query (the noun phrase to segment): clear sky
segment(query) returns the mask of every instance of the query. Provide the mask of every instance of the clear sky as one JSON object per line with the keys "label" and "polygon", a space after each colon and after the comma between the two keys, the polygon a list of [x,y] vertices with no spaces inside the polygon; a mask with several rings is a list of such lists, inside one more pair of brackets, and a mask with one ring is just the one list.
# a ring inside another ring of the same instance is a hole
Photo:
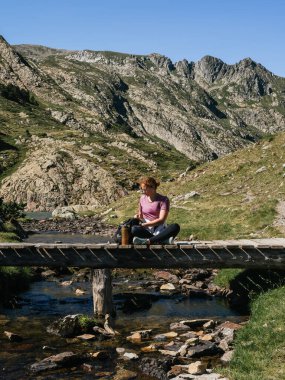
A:
{"label": "clear sky", "polygon": [[207,55],[215,56],[230,64],[235,63],[248,56],[263,65],[275,74],[285,77],[285,0],[0,0],[0,32],[10,44],[38,44],[51,47],[75,50],[109,50],[135,54],[147,54],[155,52],[168,56],[174,62],[185,58],[189,61],[196,61]]}

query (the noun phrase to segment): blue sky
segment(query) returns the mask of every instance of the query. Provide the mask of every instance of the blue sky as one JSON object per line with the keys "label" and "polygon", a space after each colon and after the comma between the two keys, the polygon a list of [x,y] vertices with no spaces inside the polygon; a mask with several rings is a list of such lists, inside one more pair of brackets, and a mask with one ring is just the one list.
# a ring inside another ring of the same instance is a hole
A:
{"label": "blue sky", "polygon": [[235,63],[246,57],[250,57],[263,65],[275,74],[285,77],[285,21],[285,0],[146,0],[0,0],[0,32],[10,44],[38,44],[51,47],[78,50],[88,49],[93,50],[110,50],[135,54],[147,54],[155,52],[166,55],[174,62],[185,58],[189,61],[196,61],[207,55],[215,56],[230,64]]}

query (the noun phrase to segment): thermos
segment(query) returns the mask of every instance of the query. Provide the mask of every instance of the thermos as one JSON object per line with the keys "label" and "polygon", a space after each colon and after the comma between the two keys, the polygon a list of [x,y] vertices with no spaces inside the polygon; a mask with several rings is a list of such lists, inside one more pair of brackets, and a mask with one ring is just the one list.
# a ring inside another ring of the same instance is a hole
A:
{"label": "thermos", "polygon": [[129,243],[129,230],[128,226],[122,226],[121,231],[121,237],[122,235],[121,244],[124,245],[128,245]]}

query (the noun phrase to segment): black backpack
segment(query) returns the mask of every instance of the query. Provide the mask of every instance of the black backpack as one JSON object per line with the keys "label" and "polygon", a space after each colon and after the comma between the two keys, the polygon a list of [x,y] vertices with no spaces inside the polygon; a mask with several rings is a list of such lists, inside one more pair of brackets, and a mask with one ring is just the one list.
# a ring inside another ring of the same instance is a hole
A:
{"label": "black backpack", "polygon": [[132,244],[133,236],[131,232],[131,228],[140,224],[140,220],[136,218],[130,218],[120,224],[117,229],[114,236],[114,241],[119,244],[121,244],[122,235],[121,232],[122,226],[126,226],[128,228],[129,234],[129,244]]}

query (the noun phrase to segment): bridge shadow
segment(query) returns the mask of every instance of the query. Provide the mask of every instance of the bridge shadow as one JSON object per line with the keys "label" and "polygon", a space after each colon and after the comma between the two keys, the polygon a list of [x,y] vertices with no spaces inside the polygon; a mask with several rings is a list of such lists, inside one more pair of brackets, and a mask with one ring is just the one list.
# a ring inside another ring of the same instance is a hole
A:
{"label": "bridge shadow", "polygon": [[230,292],[227,297],[231,307],[240,311],[247,312],[248,314],[250,307],[250,303],[260,294],[265,292],[279,287],[285,285],[285,270],[269,270],[271,269],[260,270],[248,269],[238,274],[234,279],[230,281]]}

